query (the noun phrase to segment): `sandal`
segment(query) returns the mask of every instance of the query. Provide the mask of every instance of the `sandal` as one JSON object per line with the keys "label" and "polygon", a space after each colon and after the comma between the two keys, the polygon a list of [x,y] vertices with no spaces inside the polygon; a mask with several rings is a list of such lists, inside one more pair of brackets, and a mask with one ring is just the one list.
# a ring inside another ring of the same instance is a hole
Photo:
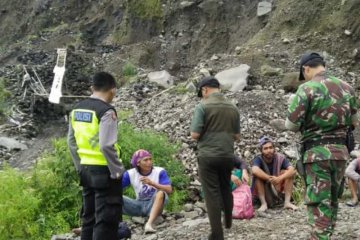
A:
{"label": "sandal", "polygon": [[350,207],[356,207],[358,204],[358,202],[355,203],[351,201],[347,201],[349,202],[346,202],[346,205]]}

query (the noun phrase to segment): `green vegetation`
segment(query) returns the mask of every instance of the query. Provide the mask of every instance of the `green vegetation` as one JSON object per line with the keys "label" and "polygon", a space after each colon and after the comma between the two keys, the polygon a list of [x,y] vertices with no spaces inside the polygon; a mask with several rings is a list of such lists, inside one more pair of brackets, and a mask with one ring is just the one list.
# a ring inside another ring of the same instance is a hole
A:
{"label": "green vegetation", "polygon": [[305,188],[304,181],[301,176],[297,175],[295,177],[294,185],[293,189],[292,198],[296,205],[298,205],[304,201],[304,194]]}
{"label": "green vegetation", "polygon": [[[11,239],[27,239],[31,240],[48,239],[54,234],[69,232],[71,228],[79,225],[79,211],[81,207],[81,190],[76,172],[66,144],[66,139],[58,139],[53,141],[54,150],[43,155],[31,172],[20,172],[5,166],[0,173],[0,240]],[[148,130],[141,132],[128,123],[124,122],[120,124],[119,140],[122,150],[122,159],[126,168],[130,168],[130,159],[134,151],[140,148],[149,150],[153,155],[155,165],[163,167],[167,170],[173,184],[174,192],[170,197],[170,201],[166,209],[170,211],[178,211],[187,198],[187,193],[185,189],[190,180],[184,175],[184,168],[180,162],[173,160],[179,146],[169,143],[167,137]],[[120,112],[120,119],[126,119],[132,111]],[[131,188],[127,188],[125,194],[134,198],[134,193]]]}
{"label": "green vegetation", "polygon": [[124,164],[127,169],[130,168],[130,160],[134,152],[139,149],[144,149],[148,150],[152,153],[154,164],[155,165],[163,167],[166,169],[171,179],[174,189],[183,189],[189,184],[189,180],[184,174],[184,169],[183,165],[179,162],[173,160],[175,153],[177,152],[178,146],[169,143],[167,137],[164,135],[156,133],[150,130],[140,131],[135,129],[131,124],[127,123],[123,123],[120,125],[119,138],[119,142],[122,150],[122,154],[121,154]]}
{"label": "green vegetation", "polygon": [[171,196],[167,207],[165,208],[169,211],[177,211],[181,209],[183,204],[187,198],[187,192],[185,189],[189,182],[189,178],[184,173],[185,170],[182,163],[172,159],[177,151],[178,147],[169,143],[167,137],[149,130],[141,131],[136,130],[133,126],[128,123],[122,123],[119,132],[119,141],[122,152],[121,156],[122,156],[123,163],[128,170],[130,167],[130,160],[134,152],[139,149],[145,149],[150,151],[153,157],[154,165],[162,167],[166,169],[171,180],[174,191]]}
{"label": "green vegetation", "polygon": [[126,63],[122,68],[122,72],[123,76],[127,77],[131,77],[136,75],[137,74],[137,70],[135,65],[130,62],[126,62]]}
{"label": "green vegetation", "polygon": [[[292,198],[296,205],[298,205],[303,202],[304,199],[303,198],[305,189],[304,182],[303,178],[298,174],[296,174],[294,181],[293,191],[292,194]],[[296,166],[296,160],[294,159],[290,159],[292,166]]]}
{"label": "green vegetation", "polygon": [[163,17],[163,12],[160,0],[144,0],[140,1],[136,0],[130,0],[129,3],[129,11],[137,16],[142,19],[146,19],[161,18]]}
{"label": "green vegetation", "polygon": [[137,79],[137,70],[136,66],[132,63],[128,61],[122,66],[121,75],[121,76],[118,81],[119,86],[123,86],[132,82],[135,82]]}
{"label": "green vegetation", "polygon": [[0,189],[2,193],[0,197],[0,239],[49,239],[52,234],[69,231],[70,228],[79,225],[79,217],[78,213],[81,205],[80,190],[78,183],[77,176],[64,139],[54,141],[54,153],[46,153],[36,166],[32,172],[23,173],[12,169],[6,166],[0,174]]}
{"label": "green vegetation", "polygon": [[11,95],[10,92],[5,89],[5,87],[6,79],[2,78],[0,78],[0,121],[1,123],[4,117],[7,113],[9,105],[9,104],[8,100]]}
{"label": "green vegetation", "polygon": [[62,20],[61,23],[57,25],[55,25],[55,24],[51,26],[44,29],[42,30],[45,32],[60,32],[65,30],[70,29],[70,27],[68,23],[64,23]]}
{"label": "green vegetation", "polygon": [[188,91],[185,85],[184,84],[180,84],[176,86],[171,90],[169,91],[176,94],[182,95],[188,92]]}
{"label": "green vegetation", "polygon": [[120,28],[119,30],[114,30],[112,36],[112,40],[114,44],[116,44],[120,45],[127,42],[128,40],[127,32],[122,29],[127,27],[125,26],[122,27],[124,28]]}
{"label": "green vegetation", "polygon": [[31,35],[27,35],[25,38],[26,43],[27,42],[31,42],[37,40],[39,37],[38,36],[34,34],[29,34]]}
{"label": "green vegetation", "polygon": [[[134,0],[129,0],[126,4],[126,8],[123,19],[120,24],[115,27],[112,34],[112,42],[119,45],[124,44],[136,42],[138,41],[138,31],[142,31],[142,26],[147,26],[151,25],[152,28],[155,27],[157,31],[161,30],[163,26],[163,21],[164,15],[161,2],[160,0],[140,0],[142,1]],[[138,29],[140,26],[140,30]]]}
{"label": "green vegetation", "polygon": [[119,110],[121,111],[117,111],[118,119],[121,121],[125,120],[132,115],[133,115],[133,111],[131,110]]}
{"label": "green vegetation", "polygon": [[54,141],[53,142],[54,152],[50,154],[45,154],[43,158],[38,163],[33,171],[30,186],[35,189],[36,196],[41,200],[40,205],[41,212],[39,214],[40,233],[47,236],[56,233],[69,231],[70,227],[78,226],[79,222],[79,212],[81,205],[81,190],[78,181],[78,177],[67,147],[66,139],[59,139]]}
{"label": "green vegetation", "polygon": [[4,240],[7,239],[32,239],[29,237],[38,232],[38,224],[33,222],[37,221],[34,216],[39,209],[39,200],[36,196],[33,189],[29,187],[29,179],[18,172],[7,167],[0,173],[0,192],[1,190],[0,199],[0,239]]}

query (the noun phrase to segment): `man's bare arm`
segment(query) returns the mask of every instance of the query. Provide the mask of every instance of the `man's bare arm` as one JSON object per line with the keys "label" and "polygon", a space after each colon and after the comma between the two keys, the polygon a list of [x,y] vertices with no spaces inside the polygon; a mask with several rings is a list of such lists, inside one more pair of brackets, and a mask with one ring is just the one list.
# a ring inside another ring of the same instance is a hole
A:
{"label": "man's bare arm", "polygon": [[265,173],[261,168],[257,166],[254,166],[250,169],[252,170],[252,174],[256,177],[261,179],[265,181],[268,181],[271,177],[271,176]]}
{"label": "man's bare arm", "polygon": [[194,140],[198,140],[200,137],[200,133],[195,132],[191,132],[191,138]]}

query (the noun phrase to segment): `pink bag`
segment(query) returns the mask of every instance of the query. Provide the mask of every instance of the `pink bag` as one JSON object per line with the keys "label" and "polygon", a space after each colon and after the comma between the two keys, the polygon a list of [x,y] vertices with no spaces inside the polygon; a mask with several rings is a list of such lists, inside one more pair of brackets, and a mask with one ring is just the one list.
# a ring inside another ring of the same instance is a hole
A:
{"label": "pink bag", "polygon": [[233,196],[233,203],[234,201],[232,216],[236,219],[250,219],[255,216],[254,215],[254,210],[252,202],[252,197],[251,193],[250,188],[246,183],[243,183],[232,192]]}

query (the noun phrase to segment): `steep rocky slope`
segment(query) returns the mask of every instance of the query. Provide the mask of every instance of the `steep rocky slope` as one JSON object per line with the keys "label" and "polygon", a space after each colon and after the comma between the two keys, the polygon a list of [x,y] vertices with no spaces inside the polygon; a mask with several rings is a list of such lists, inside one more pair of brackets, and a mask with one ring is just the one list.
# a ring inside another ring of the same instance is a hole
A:
{"label": "steep rocky slope", "polygon": [[[284,119],[288,95],[281,87],[283,73],[297,71],[299,56],[306,50],[320,51],[325,57],[330,71],[360,89],[360,14],[360,2],[356,0],[326,0],[310,1],[280,0],[272,1],[273,7],[270,13],[261,17],[257,17],[257,1],[245,0],[191,0],[187,1],[163,0],[121,0],[87,1],[33,0],[26,1],[14,0],[1,0],[0,5],[0,31],[5,34],[0,35],[0,81],[4,81],[11,94],[10,118],[0,128],[0,134],[13,137],[28,145],[31,151],[15,152],[0,148],[0,161],[9,161],[14,167],[29,168],[53,136],[66,135],[66,123],[64,116],[72,105],[72,99],[61,106],[50,105],[46,98],[34,98],[30,92],[25,98],[22,84],[24,72],[22,65],[26,65],[29,71],[36,70],[45,88],[49,91],[53,75],[52,71],[56,60],[56,48],[64,47],[68,49],[67,69],[63,93],[67,95],[89,95],[89,78],[95,71],[103,70],[112,72],[124,87],[120,89],[115,104],[119,109],[131,110],[135,113],[128,119],[139,128],[151,128],[167,134],[172,141],[180,143],[181,149],[176,158],[186,166],[186,174],[190,175],[192,181],[189,187],[192,202],[200,200],[195,155],[191,148],[188,130],[192,110],[197,100],[192,92],[184,93],[183,82],[201,79],[204,69],[212,74],[244,63],[251,67],[247,91],[226,94],[236,102],[241,112],[242,139],[235,150],[249,162],[256,153],[256,142],[259,135],[268,134],[278,142],[278,149],[292,156],[292,144],[297,138],[294,134],[278,129],[274,120]],[[297,226],[291,233],[300,234],[297,239],[304,239],[304,220],[288,220],[286,211],[279,222],[251,238],[251,234],[270,220],[261,218],[245,223],[235,223],[235,229],[228,234],[229,239],[258,239],[266,235],[276,239],[288,239],[287,228],[272,236],[271,229],[287,225],[287,220]],[[184,218],[172,224],[174,231],[165,230],[148,239],[200,238],[208,229],[207,223],[200,224],[198,229],[190,228],[190,233],[181,229]],[[175,78],[175,82],[179,87],[157,96],[163,89],[146,83],[146,74],[153,70],[168,70]],[[351,223],[347,222],[337,233],[339,240],[343,234],[355,240],[360,235]],[[130,62],[136,67],[137,75],[129,79],[122,71],[124,65]],[[275,74],[264,74],[261,70],[264,64],[281,70]],[[356,211],[348,218],[345,213],[340,219],[355,222]],[[188,214],[189,218],[204,218],[204,211],[199,215]],[[303,219],[304,212],[294,214],[294,219]],[[142,238],[138,223],[135,227],[138,239]],[[171,216],[171,220],[178,218]]]}

